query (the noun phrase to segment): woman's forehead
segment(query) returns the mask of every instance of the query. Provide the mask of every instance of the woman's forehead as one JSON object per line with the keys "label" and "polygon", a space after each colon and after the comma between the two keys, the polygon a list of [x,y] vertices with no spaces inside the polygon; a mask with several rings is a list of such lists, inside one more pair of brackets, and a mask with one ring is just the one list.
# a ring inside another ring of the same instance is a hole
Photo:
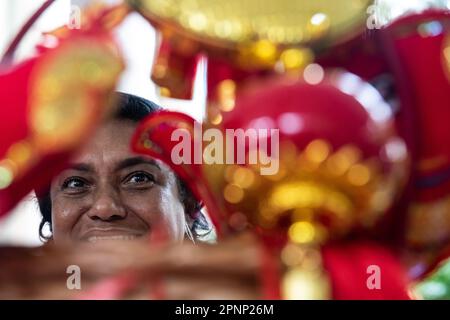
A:
{"label": "woman's forehead", "polygon": [[103,171],[107,173],[112,171],[116,171],[120,168],[129,167],[140,164],[147,165],[151,165],[167,175],[173,176],[172,170],[163,161],[144,155],[135,153],[131,149],[130,144],[132,136],[136,128],[137,123],[127,120],[112,120],[103,124],[81,150],[77,154],[71,161],[70,167],[75,167],[81,165],[88,167],[97,172]]}
{"label": "woman's forehead", "polygon": [[136,153],[132,152],[130,145],[131,139],[137,124],[131,121],[125,120],[110,120],[102,125],[93,135],[91,139],[87,143],[77,154],[72,160],[73,162],[80,163],[92,163],[102,165],[113,164],[121,161],[124,159],[138,156]]}

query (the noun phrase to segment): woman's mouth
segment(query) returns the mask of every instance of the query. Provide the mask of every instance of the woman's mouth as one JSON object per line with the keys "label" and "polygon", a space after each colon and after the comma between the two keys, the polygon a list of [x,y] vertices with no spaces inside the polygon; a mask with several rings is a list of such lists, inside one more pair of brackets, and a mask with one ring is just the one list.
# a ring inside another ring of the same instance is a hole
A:
{"label": "woman's mouth", "polygon": [[101,241],[128,241],[137,239],[143,236],[145,234],[142,232],[137,232],[136,230],[117,228],[93,228],[95,229],[90,229],[81,236],[80,240],[89,242],[94,243]]}
{"label": "woman's mouth", "polygon": [[88,242],[95,243],[99,241],[103,241],[116,240],[125,241],[134,240],[140,237],[136,236],[137,235],[112,235],[110,236],[90,236],[87,240]]}

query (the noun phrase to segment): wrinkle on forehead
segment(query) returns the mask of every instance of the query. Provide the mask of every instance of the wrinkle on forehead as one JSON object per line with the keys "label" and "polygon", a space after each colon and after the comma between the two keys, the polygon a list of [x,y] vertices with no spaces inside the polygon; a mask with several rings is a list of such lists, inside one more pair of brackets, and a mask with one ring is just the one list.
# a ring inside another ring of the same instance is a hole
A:
{"label": "wrinkle on forehead", "polygon": [[78,163],[92,164],[97,169],[112,169],[116,164],[122,160],[137,155],[131,151],[130,144],[132,136],[136,127],[136,123],[128,120],[111,120],[102,125],[96,132],[92,139],[80,151],[71,162]]}

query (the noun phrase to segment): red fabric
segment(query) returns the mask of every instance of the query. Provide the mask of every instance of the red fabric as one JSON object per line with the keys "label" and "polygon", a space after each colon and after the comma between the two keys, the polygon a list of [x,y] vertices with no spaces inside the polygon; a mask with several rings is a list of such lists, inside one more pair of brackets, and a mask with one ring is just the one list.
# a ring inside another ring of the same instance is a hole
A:
{"label": "red fabric", "polygon": [[[417,135],[418,157],[415,169],[419,168],[416,185],[419,192],[418,199],[424,201],[432,201],[444,196],[450,192],[450,146],[448,142],[450,138],[450,127],[447,122],[450,117],[450,74],[446,67],[443,58],[444,41],[449,32],[447,25],[450,21],[450,12],[431,11],[418,15],[412,15],[399,20],[387,29],[387,33],[395,47],[396,56],[391,58],[392,62],[399,67],[396,74],[397,80],[401,84],[400,89],[407,92],[399,92],[402,96],[407,95],[410,101],[403,101],[404,107],[411,108],[416,115],[415,131],[420,133]],[[419,33],[420,25],[426,23],[434,22],[442,25],[442,32],[424,36]],[[435,162],[435,164],[424,167],[423,160]]]}
{"label": "red fabric", "polygon": [[[28,118],[27,114],[28,110],[28,85],[31,72],[39,59],[35,58],[26,62],[7,73],[0,74],[0,99],[1,103],[0,114],[1,123],[0,134],[0,159],[5,158],[9,148],[16,142],[26,139],[29,135]],[[59,168],[59,166],[40,163],[35,167],[26,175],[18,179],[8,188],[0,190],[0,216],[12,209],[16,203],[34,187],[38,187],[48,180],[52,173]],[[58,160],[59,156],[55,156]]]}
{"label": "red fabric", "polygon": [[26,138],[28,134],[28,127],[26,119],[28,90],[27,86],[30,76],[31,71],[37,60],[33,59],[15,68],[15,69],[3,74],[0,73],[0,98],[1,104],[0,113],[1,125],[0,146],[0,159],[4,157],[9,147],[12,143]]}
{"label": "red fabric", "polygon": [[[322,251],[324,266],[330,277],[332,288],[333,299],[342,300],[405,300],[410,299],[407,289],[408,283],[406,272],[393,254],[386,249],[376,244],[355,242],[348,244],[334,244],[324,247]],[[374,265],[380,268],[381,284],[380,289],[369,289],[367,285],[367,280],[373,274],[368,271],[368,267]]]}
{"label": "red fabric", "polygon": [[261,250],[261,255],[262,263],[260,271],[260,280],[262,284],[262,293],[263,299],[270,300],[277,300],[281,299],[280,281],[281,273],[280,267],[276,257],[277,253],[270,250],[265,250]]}
{"label": "red fabric", "polygon": [[372,30],[337,46],[318,55],[317,61],[323,68],[342,68],[359,76],[365,80],[370,81],[384,73],[389,72],[389,68],[383,54],[383,48],[379,42],[379,30]]}
{"label": "red fabric", "polygon": [[[35,65],[39,62],[40,58],[35,58],[25,62],[11,70],[0,75],[0,99],[1,103],[0,114],[1,127],[0,128],[0,160],[5,158],[9,148],[16,142],[26,139],[30,133],[28,125],[28,87],[30,75]],[[51,178],[64,167],[68,153],[58,153],[43,155],[33,155],[36,157],[42,157],[34,166],[30,168],[28,172],[16,179],[12,185],[5,189],[0,189],[0,216],[6,213],[10,210],[29,192],[34,188],[38,189],[47,185]]]}
{"label": "red fabric", "polygon": [[[170,97],[180,99],[191,99],[192,97],[195,76],[199,60],[199,56],[197,53],[187,54],[177,50],[169,40],[163,39],[157,53],[152,76],[152,80],[160,87],[164,87],[170,90]],[[162,66],[167,69],[163,75],[158,75],[158,71],[154,69],[162,67]]]}
{"label": "red fabric", "polygon": [[420,279],[423,279],[434,273],[442,264],[443,263],[447,261],[450,261],[450,244],[448,244],[441,250],[440,250],[438,254],[436,254],[434,258],[429,265],[427,265],[426,269],[423,273],[419,274]]}

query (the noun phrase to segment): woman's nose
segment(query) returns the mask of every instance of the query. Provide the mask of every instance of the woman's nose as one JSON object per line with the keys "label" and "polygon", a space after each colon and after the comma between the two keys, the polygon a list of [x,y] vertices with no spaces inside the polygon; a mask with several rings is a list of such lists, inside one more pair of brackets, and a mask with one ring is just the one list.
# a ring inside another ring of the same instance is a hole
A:
{"label": "woman's nose", "polygon": [[113,191],[107,190],[98,193],[94,203],[90,210],[86,213],[91,219],[96,220],[111,221],[123,219],[126,217],[126,211],[122,205],[117,195],[115,195]]}

